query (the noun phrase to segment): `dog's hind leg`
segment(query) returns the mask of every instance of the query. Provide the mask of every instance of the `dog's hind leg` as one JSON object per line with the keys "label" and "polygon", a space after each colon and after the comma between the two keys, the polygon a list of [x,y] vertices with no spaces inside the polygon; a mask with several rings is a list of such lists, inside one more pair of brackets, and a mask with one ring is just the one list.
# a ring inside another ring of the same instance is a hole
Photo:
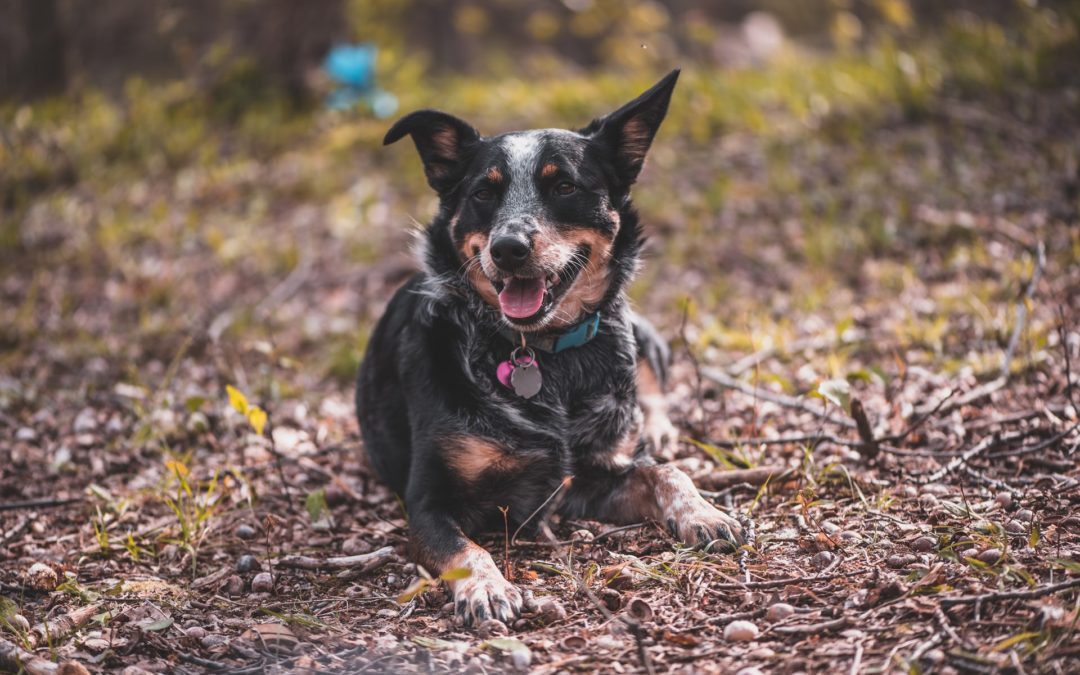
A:
{"label": "dog's hind leg", "polygon": [[647,520],[661,523],[678,539],[691,546],[706,546],[718,541],[730,550],[744,542],[742,527],[737,520],[719,510],[700,495],[689,476],[674,466],[640,462],[617,471],[604,467],[592,467],[578,473],[564,503],[563,512],[572,517],[582,517],[620,524],[629,524]]}
{"label": "dog's hind leg", "polygon": [[637,349],[637,400],[643,415],[642,435],[651,446],[651,453],[668,457],[674,449],[679,434],[669,417],[665,392],[671,355],[667,343],[650,322],[636,313],[631,313],[631,322]]}

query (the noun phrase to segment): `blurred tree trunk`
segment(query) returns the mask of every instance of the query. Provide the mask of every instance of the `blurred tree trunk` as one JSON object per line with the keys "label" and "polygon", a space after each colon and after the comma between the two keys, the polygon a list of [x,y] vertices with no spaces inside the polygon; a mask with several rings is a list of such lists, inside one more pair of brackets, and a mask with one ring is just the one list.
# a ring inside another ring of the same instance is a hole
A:
{"label": "blurred tree trunk", "polygon": [[56,0],[19,0],[19,12],[22,16],[24,47],[21,57],[15,57],[15,91],[29,97],[43,96],[63,92],[67,83],[67,70],[64,66],[64,37],[59,25],[59,16],[56,10]]}

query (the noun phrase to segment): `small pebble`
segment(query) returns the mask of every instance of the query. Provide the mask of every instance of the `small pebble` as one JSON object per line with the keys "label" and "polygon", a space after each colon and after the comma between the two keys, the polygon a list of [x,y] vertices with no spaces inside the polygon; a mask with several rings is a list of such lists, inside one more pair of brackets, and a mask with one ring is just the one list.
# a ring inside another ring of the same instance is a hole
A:
{"label": "small pebble", "polygon": [[1005,531],[1010,534],[1018,535],[1027,534],[1027,528],[1024,524],[1017,520],[1009,520],[1003,526]]}
{"label": "small pebble", "polygon": [[844,530],[839,535],[842,540],[849,543],[860,543],[864,540],[861,534],[857,532],[849,530]]}
{"label": "small pebble", "polygon": [[911,554],[892,554],[886,560],[886,564],[889,568],[896,569],[904,568],[915,563],[917,560],[915,556]]}
{"label": "small pebble", "polygon": [[522,591],[522,611],[527,614],[537,613],[538,609],[538,604],[531,590],[526,589]]}
{"label": "small pebble", "polygon": [[96,430],[98,426],[96,416],[93,410],[89,408],[85,408],[77,415],[73,423],[73,431],[77,434],[92,432]]}
{"label": "small pebble", "polygon": [[1014,516],[1016,520],[1026,523],[1034,521],[1034,514],[1032,510],[1028,509],[1021,509],[1016,512]]}
{"label": "small pebble", "polygon": [[565,608],[558,601],[549,598],[540,603],[538,610],[541,617],[545,624],[549,624],[566,619],[567,615]]}
{"label": "small pebble", "polygon": [[222,587],[222,591],[228,596],[235,597],[243,594],[244,588],[244,583],[242,578],[237,575],[232,575],[226,579],[226,580]]}
{"label": "small pebble", "polygon": [[516,649],[510,652],[510,657],[513,664],[516,669],[523,670],[530,666],[532,657],[531,651],[522,649]]}
{"label": "small pebble", "polygon": [[822,569],[826,567],[834,561],[836,556],[831,551],[821,551],[814,555],[811,561],[811,564],[818,569]]}
{"label": "small pebble", "polygon": [[11,623],[23,633],[28,633],[31,627],[29,622],[22,614],[11,614]]}
{"label": "small pebble", "polygon": [[29,443],[34,441],[37,439],[37,435],[34,429],[29,427],[21,427],[16,432],[14,440]]}
{"label": "small pebble", "polygon": [[759,634],[759,629],[755,624],[749,621],[740,620],[736,620],[727,625],[724,630],[724,639],[733,642],[747,642],[755,640]]}
{"label": "small pebble", "polygon": [[342,554],[348,556],[357,555],[370,552],[373,550],[372,544],[366,540],[355,537],[351,537],[343,542],[342,547]]}
{"label": "small pebble", "polygon": [[737,671],[736,675],[764,675],[763,671],[756,667],[750,666]]}
{"label": "small pebble", "polygon": [[203,627],[199,626],[194,626],[186,629],[185,633],[187,637],[200,640],[207,636],[207,631]]}
{"label": "small pebble", "polygon": [[236,567],[236,571],[240,573],[245,573],[261,569],[261,565],[255,556],[250,554],[244,554],[237,560]]}
{"label": "small pebble", "polygon": [[778,622],[794,614],[796,609],[791,605],[786,603],[779,602],[771,605],[768,609],[766,615],[766,620],[770,622]]}
{"label": "small pebble", "polygon": [[968,558],[975,558],[979,555],[980,551],[976,548],[972,547],[966,549],[961,552],[961,557],[965,559]]}
{"label": "small pebble", "polygon": [[942,663],[945,659],[945,653],[939,649],[931,649],[924,654],[924,658],[931,663],[936,664]]}
{"label": "small pebble", "polygon": [[990,548],[983,551],[976,556],[978,560],[990,565],[993,565],[1000,561],[1002,557],[1002,553],[1000,549],[994,548]]}
{"label": "small pebble", "polygon": [[51,591],[55,589],[58,583],[58,576],[55,570],[46,564],[38,562],[32,565],[26,573],[26,583],[33,588],[45,591]]}
{"label": "small pebble", "polygon": [[766,647],[760,647],[750,651],[746,655],[747,657],[753,659],[771,659],[777,654],[773,649]]}
{"label": "small pebble", "polygon": [[273,589],[273,580],[271,574],[268,572],[261,572],[252,579],[251,586],[252,592],[257,593],[271,592]]}
{"label": "small pebble", "polygon": [[478,635],[483,639],[507,635],[509,631],[505,624],[497,619],[487,619],[480,623],[477,629]]}
{"label": "small pebble", "polygon": [[386,584],[391,588],[396,588],[399,584],[399,577],[394,574],[389,574],[386,578]]}
{"label": "small pebble", "polygon": [[938,505],[939,501],[937,497],[932,494],[925,493],[919,496],[919,506],[925,510],[931,510]]}
{"label": "small pebble", "polygon": [[584,529],[580,529],[573,532],[571,536],[571,540],[577,542],[590,542],[594,540],[594,535],[591,531]]}
{"label": "small pebble", "polygon": [[913,550],[924,553],[934,551],[937,546],[937,541],[933,537],[923,536],[912,541],[910,545]]}
{"label": "small pebble", "polygon": [[204,648],[211,649],[228,643],[228,639],[226,636],[218,634],[208,634],[200,639],[200,645]]}
{"label": "small pebble", "polygon": [[617,590],[607,587],[600,591],[600,598],[604,604],[609,610],[614,611],[619,610],[622,604],[622,596]]}
{"label": "small pebble", "polygon": [[1004,492],[997,494],[994,501],[1003,509],[1009,509],[1012,505],[1014,501],[1014,498],[1012,494],[1008,492]]}
{"label": "small pebble", "polygon": [[256,530],[249,524],[244,523],[237,526],[235,530],[235,533],[237,537],[243,540],[248,540],[253,539],[256,535]]}

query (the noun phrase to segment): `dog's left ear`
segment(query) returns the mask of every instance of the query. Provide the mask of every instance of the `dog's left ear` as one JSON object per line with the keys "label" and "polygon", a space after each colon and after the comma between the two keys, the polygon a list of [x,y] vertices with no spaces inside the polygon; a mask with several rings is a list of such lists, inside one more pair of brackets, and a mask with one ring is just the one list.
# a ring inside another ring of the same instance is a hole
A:
{"label": "dog's left ear", "polygon": [[667,112],[672,93],[680,72],[676,68],[646,92],[609,115],[595,120],[581,132],[606,146],[610,152],[620,177],[629,186],[636,180],[653,139]]}

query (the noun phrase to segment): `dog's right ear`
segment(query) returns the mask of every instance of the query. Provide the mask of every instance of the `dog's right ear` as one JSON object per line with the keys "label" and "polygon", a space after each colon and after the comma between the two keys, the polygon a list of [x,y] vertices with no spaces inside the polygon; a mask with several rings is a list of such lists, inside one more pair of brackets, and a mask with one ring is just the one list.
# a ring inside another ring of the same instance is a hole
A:
{"label": "dog's right ear", "polygon": [[410,113],[396,122],[384,137],[384,146],[393,143],[410,134],[421,157],[429,185],[441,194],[456,184],[456,177],[475,144],[480,140],[480,133],[469,124],[454,116],[435,110],[426,109]]}

